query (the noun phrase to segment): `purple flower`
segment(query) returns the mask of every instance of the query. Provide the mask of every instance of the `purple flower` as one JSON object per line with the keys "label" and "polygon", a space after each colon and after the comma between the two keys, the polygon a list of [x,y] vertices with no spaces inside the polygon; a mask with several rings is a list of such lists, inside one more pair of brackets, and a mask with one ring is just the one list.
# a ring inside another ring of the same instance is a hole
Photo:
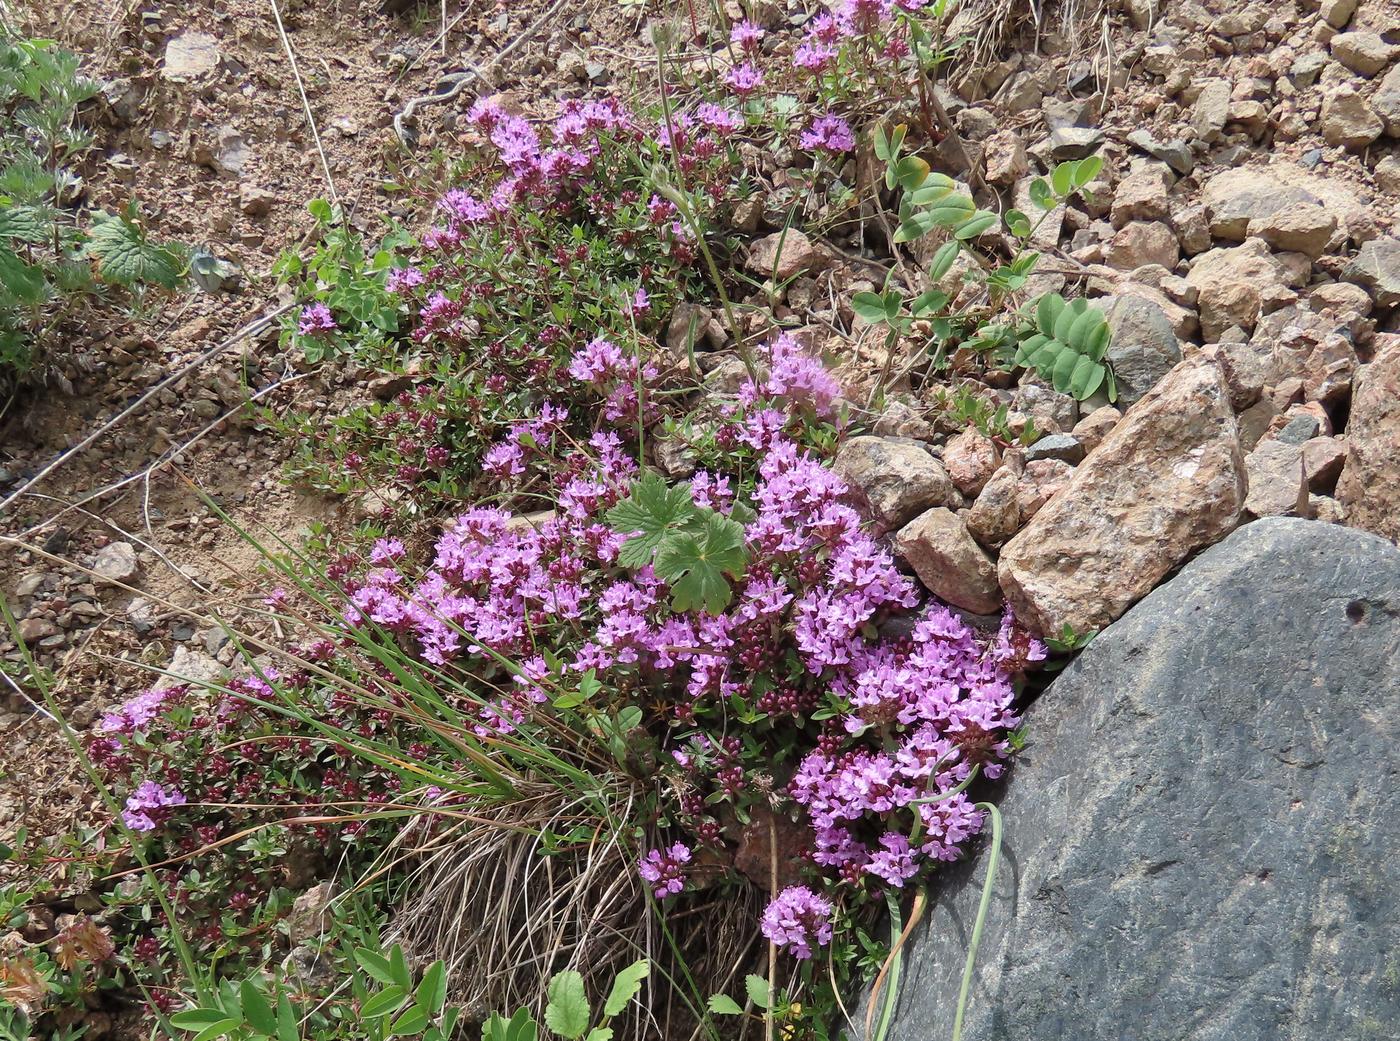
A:
{"label": "purple flower", "polygon": [[750,52],[757,51],[765,34],[764,30],[757,24],[749,20],[744,20],[734,25],[731,31],[731,42],[743,50]]}
{"label": "purple flower", "polygon": [[810,150],[820,149],[836,154],[854,150],[856,144],[855,137],[849,124],[843,119],[837,116],[829,114],[817,118],[809,129],[802,134],[800,141],[802,148]]}
{"label": "purple flower", "polygon": [[404,293],[415,287],[425,284],[425,277],[420,269],[414,267],[392,269],[386,279],[386,287],[390,292]]}
{"label": "purple flower", "polygon": [[369,558],[371,563],[378,567],[387,566],[400,559],[404,556],[406,551],[403,542],[396,538],[380,538],[374,543]]}
{"label": "purple flower", "polygon": [[337,324],[329,308],[323,303],[317,302],[304,308],[299,318],[298,331],[302,336],[308,336],[331,332],[337,328]]}
{"label": "purple flower", "polygon": [[835,62],[838,56],[838,51],[833,47],[820,42],[805,42],[797,47],[793,56],[793,66],[814,73],[819,73],[831,67]]}
{"label": "purple flower", "polygon": [[650,884],[657,899],[663,899],[681,892],[687,881],[682,866],[690,861],[692,854],[690,848],[677,841],[668,850],[652,849],[639,861],[638,870],[641,877]]}
{"label": "purple flower", "polygon": [[786,888],[772,900],[762,914],[761,929],[764,936],[772,942],[787,950],[798,960],[811,959],[814,946],[824,946],[831,941],[833,933],[832,919],[833,907],[829,900],[815,893],[806,886],[797,885]]}
{"label": "purple flower", "polygon": [[128,700],[115,710],[104,715],[96,727],[100,733],[132,733],[143,729],[161,713],[166,703],[179,688],[149,689]]}
{"label": "purple flower", "polygon": [[752,93],[764,84],[764,74],[750,62],[746,62],[730,69],[725,78],[726,82],[737,95],[744,97]]}
{"label": "purple flower", "polygon": [[148,780],[143,782],[128,796],[122,815],[124,823],[133,830],[144,832],[154,830],[163,814],[157,813],[154,818],[147,811],[185,804],[185,796],[175,787],[164,788],[155,782]]}
{"label": "purple flower", "polygon": [[707,102],[699,105],[696,110],[696,118],[709,129],[721,137],[726,137],[742,129],[745,123],[742,115],[726,107]]}

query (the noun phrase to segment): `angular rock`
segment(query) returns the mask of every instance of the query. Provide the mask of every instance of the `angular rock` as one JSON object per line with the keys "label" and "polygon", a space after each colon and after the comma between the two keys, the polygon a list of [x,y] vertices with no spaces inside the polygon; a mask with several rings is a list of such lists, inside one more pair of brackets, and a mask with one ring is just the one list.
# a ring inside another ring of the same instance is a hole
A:
{"label": "angular rock", "polygon": [[1113,369],[1119,400],[1125,408],[1138,400],[1181,360],[1180,344],[1167,317],[1155,303],[1141,296],[1123,295],[1114,298],[1105,308],[1112,337],[1107,357]]}
{"label": "angular rock", "polygon": [[1161,222],[1169,218],[1169,206],[1167,196],[1167,175],[1161,167],[1154,164],[1147,164],[1132,172],[1120,182],[1115,191],[1110,212],[1111,224],[1118,229],[1131,222],[1138,221]]}
{"label": "angular rock", "polygon": [[1322,200],[1313,193],[1301,188],[1283,184],[1269,172],[1255,167],[1247,167],[1220,173],[1207,184],[1202,200],[1208,213],[1211,235],[1229,241],[1241,241],[1248,236],[1251,221],[1263,221],[1279,212],[1305,206],[1323,206]]}
{"label": "angular rock", "polygon": [[1017,505],[1022,525],[1028,523],[1042,508],[1046,503],[1068,485],[1075,471],[1069,463],[1056,459],[1040,459],[1027,463],[1017,487]]}
{"label": "angular rock", "polygon": [[217,38],[205,33],[190,31],[171,38],[166,45],[162,75],[170,81],[179,83],[188,82],[214,71],[219,65],[221,58]]}
{"label": "angular rock", "polygon": [[1367,288],[1376,302],[1383,307],[1390,307],[1400,303],[1400,238],[1386,237],[1371,240],[1364,244],[1345,268],[1344,277]]}
{"label": "angular rock", "polygon": [[1330,48],[1333,57],[1349,69],[1363,76],[1371,77],[1382,71],[1400,52],[1400,47],[1388,43],[1377,33],[1365,31],[1342,32],[1331,39]]}
{"label": "angular rock", "polygon": [[970,535],[961,517],[946,508],[937,507],[923,513],[899,530],[895,538],[895,548],[898,555],[908,562],[925,586],[945,602],[977,614],[991,614],[1001,608],[1001,596],[997,581],[995,564]]}
{"label": "angular rock", "polygon": [[295,897],[291,910],[288,915],[289,939],[294,946],[319,937],[332,923],[331,906],[336,894],[335,884],[330,881],[324,881]]}
{"label": "angular rock", "polygon": [[1161,142],[1148,131],[1139,129],[1132,132],[1127,136],[1128,143],[1166,164],[1178,175],[1185,176],[1191,173],[1195,165],[1195,160],[1188,146],[1182,141]]}
{"label": "angular rock", "polygon": [[1357,151],[1372,143],[1382,134],[1385,125],[1381,118],[1369,105],[1363,96],[1350,86],[1342,85],[1331,90],[1325,95],[1321,112],[1321,129],[1324,138],[1329,145],[1338,146]]}
{"label": "angular rock", "polygon": [[1171,227],[1162,222],[1131,222],[1122,227],[1111,239],[1105,252],[1105,261],[1109,266],[1118,270],[1129,271],[1144,265],[1157,264],[1168,269],[1174,267],[1179,257],[1179,242]]}
{"label": "angular rock", "polygon": [[1323,0],[1320,10],[1320,14],[1325,22],[1334,29],[1343,29],[1351,19],[1358,5],[1358,0]]}
{"label": "angular rock", "polygon": [[1098,150],[1104,139],[1104,133],[1100,129],[1074,126],[1056,128],[1051,134],[1049,140],[1049,153],[1051,158],[1057,162],[1061,162],[1086,158]]}
{"label": "angular rock", "polygon": [[903,526],[918,514],[934,506],[961,507],[962,498],[943,466],[925,449],[916,443],[870,436],[859,436],[848,439],[837,453],[833,468],[852,485],[862,491],[876,519],[885,531]]}
{"label": "angular rock", "polygon": [[1305,362],[1301,373],[1305,398],[1312,402],[1335,402],[1347,397],[1350,393],[1358,362],[1355,351],[1347,337],[1335,333],[1327,336],[1312,349]]}
{"label": "angular rock", "polygon": [[1230,82],[1222,79],[1209,79],[1203,84],[1192,110],[1190,120],[1191,126],[1197,138],[1208,143],[1215,141],[1219,137],[1225,126],[1228,118],[1231,90]]}
{"label": "angular rock", "polygon": [[1018,487],[1021,477],[1021,470],[1008,464],[999,468],[988,481],[964,518],[969,531],[983,546],[999,547],[1014,535],[1021,526],[1021,517],[1018,502]]}
{"label": "angular rock", "polygon": [[[1400,1017],[1400,998],[1385,951],[1400,949],[1400,787],[1375,780],[1391,774],[1400,742],[1400,551],[1381,538],[1300,518],[1274,518],[1251,523],[1201,555],[1096,639],[1032,706],[1025,721],[1031,749],[1015,765],[1000,801],[1005,849],[992,891],[963,1031],[964,1041],[1266,1041],[1388,1037]],[[890,1041],[924,1041],[951,1036],[960,983],[987,868],[985,852],[946,870],[907,956]]]}
{"label": "angular rock", "polygon": [[1308,440],[1302,445],[1303,465],[1308,487],[1311,492],[1329,494],[1335,487],[1346,461],[1348,449],[1345,439],[1329,436],[1322,436]]}
{"label": "angular rock", "polygon": [[1083,446],[1086,454],[1093,451],[1116,425],[1122,417],[1121,411],[1113,405],[1103,405],[1084,417],[1076,424],[1071,432]]}
{"label": "angular rock", "polygon": [[1057,460],[1072,466],[1078,464],[1085,456],[1084,446],[1071,434],[1061,433],[1048,435],[1038,440],[1027,448],[1026,455],[1028,462],[1034,462],[1042,460]]}
{"label": "angular rock", "polygon": [[[1400,137],[1400,65],[1398,65],[1383,78],[1379,87],[1371,99],[1371,107],[1382,120],[1386,134],[1392,137]],[[1385,162],[1400,163],[1393,155],[1382,162],[1382,166]],[[1381,171],[1378,165],[1376,172],[1379,181],[1381,178]]]}
{"label": "angular rock", "polygon": [[1007,129],[993,134],[985,143],[985,177],[988,182],[1004,186],[1013,184],[1027,173],[1029,168],[1024,145],[1020,137],[1015,131]]}
{"label": "angular rock", "polygon": [[968,427],[948,442],[943,449],[943,464],[950,478],[960,491],[971,497],[977,496],[1001,463],[1001,454],[995,442],[973,427]]}
{"label": "angular rock", "polygon": [[1297,297],[1288,287],[1285,269],[1261,239],[1251,239],[1237,247],[1218,247],[1196,258],[1186,279],[1197,291],[1202,333],[1207,342],[1217,341],[1223,332],[1234,326],[1250,332],[1261,315],[1293,301]]}
{"label": "angular rock", "polygon": [[245,183],[240,185],[239,192],[240,209],[246,216],[259,217],[267,215],[277,200],[276,195],[257,186]]}
{"label": "angular rock", "polygon": [[777,232],[759,239],[752,243],[745,265],[749,271],[764,278],[775,277],[779,280],[788,279],[803,271],[814,271],[826,266],[826,257],[803,232],[790,228],[783,232]]}
{"label": "angular rock", "polygon": [[1337,499],[1347,511],[1348,523],[1394,540],[1400,540],[1400,336],[1388,336],[1378,348],[1373,360],[1359,370],[1353,395],[1347,432],[1349,443],[1348,457],[1337,487]]}
{"label": "angular rock", "polygon": [[1072,481],[1002,551],[999,566],[1000,585],[1022,620],[1041,633],[1059,633],[1066,623],[1081,632],[1100,628],[1120,615],[1191,554],[1223,537],[1236,526],[1246,493],[1245,474],[1229,392],[1218,366],[1206,358],[1184,360],[1134,407],[1075,472]]}
{"label": "angular rock", "polygon": [[1078,405],[1072,397],[1058,392],[1032,379],[1024,383],[1017,389],[1013,402],[1013,408],[1030,418],[1041,433],[1069,431],[1078,420]]}
{"label": "angular rock", "polygon": [[126,583],[138,575],[140,567],[135,548],[129,542],[119,541],[108,544],[97,552],[93,565],[93,570],[98,578],[115,583]]}
{"label": "angular rock", "polygon": [[1245,512],[1255,517],[1297,515],[1308,516],[1308,486],[1304,472],[1302,447],[1277,440],[1265,440],[1245,459],[1248,482],[1248,490],[1245,502]]}
{"label": "angular rock", "polygon": [[1247,235],[1260,237],[1276,250],[1301,252],[1313,260],[1324,253],[1337,227],[1336,218],[1318,203],[1286,206],[1260,217],[1253,218],[1248,222]]}

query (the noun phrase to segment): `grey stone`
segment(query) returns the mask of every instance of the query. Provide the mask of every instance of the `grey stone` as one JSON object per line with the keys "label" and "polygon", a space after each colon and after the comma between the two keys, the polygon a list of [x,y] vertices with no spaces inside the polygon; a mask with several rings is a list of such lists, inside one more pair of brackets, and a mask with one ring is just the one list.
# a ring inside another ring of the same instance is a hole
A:
{"label": "grey stone", "polygon": [[1222,79],[1209,79],[1203,84],[1191,113],[1191,126],[1197,138],[1208,143],[1215,141],[1223,130],[1228,118],[1231,88],[1230,82]]}
{"label": "grey stone", "polygon": [[213,72],[219,65],[221,58],[217,39],[209,34],[191,31],[173,37],[166,45],[162,75],[173,82],[187,82]]}
{"label": "grey stone", "polygon": [[1067,161],[1085,158],[1097,151],[1104,141],[1104,134],[1100,129],[1072,126],[1066,126],[1054,130],[1049,137],[1049,154],[1055,161]]}
{"label": "grey stone", "polygon": [[139,564],[135,549],[130,543],[120,541],[111,543],[99,550],[94,560],[93,570],[99,578],[109,581],[121,583],[128,582],[139,573]]}
{"label": "grey stone", "polygon": [[1026,450],[1026,459],[1031,462],[1044,459],[1054,459],[1073,465],[1078,464],[1085,456],[1084,447],[1077,438],[1069,434],[1062,433],[1049,435],[1038,440]]}
{"label": "grey stone", "polygon": [[1195,159],[1188,146],[1179,140],[1163,143],[1158,140],[1147,130],[1140,129],[1134,131],[1127,136],[1128,143],[1155,158],[1165,163],[1178,175],[1185,176],[1194,169]]}
{"label": "grey stone", "polygon": [[1170,322],[1160,308],[1151,301],[1137,296],[1126,295],[1115,298],[1106,310],[1112,338],[1107,356],[1113,370],[1120,405],[1124,408],[1136,402],[1182,359],[1180,345]]}
{"label": "grey stone", "polygon": [[1382,237],[1366,242],[1345,268],[1344,277],[1366,287],[1371,293],[1377,304],[1387,308],[1400,302],[1400,238]]}
{"label": "grey stone", "polygon": [[[1248,525],[1201,555],[1100,635],[1030,709],[1025,727],[1029,742],[1000,798],[1005,848],[987,915],[963,1035],[964,1041],[1300,1041],[1391,1038],[1400,1015],[1400,786],[1393,783],[1400,762],[1400,552],[1389,541],[1358,531],[1296,518],[1271,518]],[[986,866],[985,852],[947,873],[909,950],[891,1041],[948,1038]]]}

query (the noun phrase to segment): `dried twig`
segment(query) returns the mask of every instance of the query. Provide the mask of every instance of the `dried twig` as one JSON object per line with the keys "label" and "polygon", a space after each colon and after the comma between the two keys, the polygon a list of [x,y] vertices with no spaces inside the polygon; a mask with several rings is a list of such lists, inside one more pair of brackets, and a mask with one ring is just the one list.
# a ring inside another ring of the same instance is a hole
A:
{"label": "dried twig", "polygon": [[323,148],[291,43],[284,26],[277,0],[269,0],[281,41],[285,50],[300,97],[310,132],[321,162],[328,187],[328,193],[333,204],[339,204],[339,199],[326,155]]}

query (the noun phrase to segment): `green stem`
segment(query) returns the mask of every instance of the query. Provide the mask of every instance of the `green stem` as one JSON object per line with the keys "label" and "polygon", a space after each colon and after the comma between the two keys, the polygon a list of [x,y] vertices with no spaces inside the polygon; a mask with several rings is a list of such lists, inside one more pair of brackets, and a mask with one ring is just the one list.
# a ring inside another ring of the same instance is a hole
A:
{"label": "green stem", "polygon": [[995,805],[986,802],[976,804],[976,808],[985,810],[992,820],[992,848],[989,858],[987,872],[970,941],[957,1003],[953,1032],[953,1041],[961,1041],[963,1022],[969,998],[976,958],[990,903],[1002,846],[1002,821],[999,811]]}

